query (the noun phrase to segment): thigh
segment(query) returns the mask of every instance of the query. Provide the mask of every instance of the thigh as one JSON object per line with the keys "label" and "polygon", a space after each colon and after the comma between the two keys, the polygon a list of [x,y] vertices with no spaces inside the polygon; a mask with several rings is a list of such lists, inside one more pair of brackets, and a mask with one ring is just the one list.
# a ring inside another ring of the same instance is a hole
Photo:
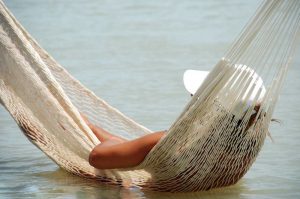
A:
{"label": "thigh", "polygon": [[[114,144],[109,144],[105,145],[105,142],[95,147],[90,156],[93,156],[93,164],[90,165],[100,169],[105,169],[124,168],[136,166],[141,163],[149,152],[151,150],[164,134],[164,132],[157,132],[142,137],[137,139],[125,142]],[[106,141],[109,142],[111,141]]]}

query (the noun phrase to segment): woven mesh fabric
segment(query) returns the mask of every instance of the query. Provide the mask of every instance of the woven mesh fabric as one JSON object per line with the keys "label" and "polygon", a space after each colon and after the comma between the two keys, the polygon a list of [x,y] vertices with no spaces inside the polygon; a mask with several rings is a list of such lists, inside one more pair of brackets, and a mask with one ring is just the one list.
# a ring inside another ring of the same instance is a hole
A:
{"label": "woven mesh fabric", "polygon": [[[0,101],[12,116],[29,140],[61,167],[74,174],[90,178],[95,178],[102,182],[127,186],[135,186],[158,191],[196,191],[234,184],[247,172],[257,156],[264,142],[275,105],[299,37],[300,11],[300,2],[296,0],[284,0],[280,1],[266,1],[259,8],[253,17],[225,55],[216,65],[178,118],[170,128],[167,134],[150,152],[142,163],[135,168],[107,170],[96,170],[87,163],[89,153],[99,142],[81,118],[80,113],[85,114],[91,121],[108,131],[128,139],[133,139],[152,132],[124,115],[87,89],[75,79],[44,50],[36,42],[17,21],[0,0]],[[261,77],[263,84],[259,83]]]}

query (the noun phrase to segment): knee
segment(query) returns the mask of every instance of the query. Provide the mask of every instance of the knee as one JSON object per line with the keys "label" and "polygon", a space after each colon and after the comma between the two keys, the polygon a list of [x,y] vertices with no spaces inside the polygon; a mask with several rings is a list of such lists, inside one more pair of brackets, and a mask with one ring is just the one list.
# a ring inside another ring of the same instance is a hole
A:
{"label": "knee", "polygon": [[89,164],[94,167],[98,169],[108,169],[110,168],[112,163],[111,164],[112,158],[112,151],[106,147],[105,147],[98,145],[90,152],[89,157]]}
{"label": "knee", "polygon": [[90,153],[89,156],[89,164],[94,167],[98,169],[106,169],[108,160],[109,159],[107,151],[102,149],[103,147],[96,146]]}
{"label": "knee", "polygon": [[89,164],[94,167],[96,167],[96,163],[98,158],[99,158],[99,153],[94,149],[90,152],[89,157]]}

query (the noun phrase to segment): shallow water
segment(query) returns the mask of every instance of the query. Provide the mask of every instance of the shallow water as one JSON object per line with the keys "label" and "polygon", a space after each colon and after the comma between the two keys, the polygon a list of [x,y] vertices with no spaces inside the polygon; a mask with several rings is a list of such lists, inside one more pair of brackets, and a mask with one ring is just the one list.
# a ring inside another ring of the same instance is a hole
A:
{"label": "shallow water", "polygon": [[[176,2],[168,0],[164,1],[138,1],[128,0],[124,1],[44,0],[5,0],[4,2],[23,25],[49,53],[78,79],[111,104],[140,123],[153,130],[167,129],[181,112],[189,97],[182,84],[182,73],[187,69],[210,70],[222,55],[255,10],[261,1],[221,1],[199,1],[195,0]],[[300,51],[298,50],[294,63],[291,68],[274,116],[284,122],[280,125],[272,124],[271,130],[274,142],[267,139],[259,157],[245,177],[236,185],[204,192],[177,194],[146,192],[136,189],[123,189],[118,187],[103,185],[74,176],[62,170],[28,141],[5,110],[0,107],[0,198],[145,198],[294,198],[300,198],[300,136],[299,132],[300,106]]]}

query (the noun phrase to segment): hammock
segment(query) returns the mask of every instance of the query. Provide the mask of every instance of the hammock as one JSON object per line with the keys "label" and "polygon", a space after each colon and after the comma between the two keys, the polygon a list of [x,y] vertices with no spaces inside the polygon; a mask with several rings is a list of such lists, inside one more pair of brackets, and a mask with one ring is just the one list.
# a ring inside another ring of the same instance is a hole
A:
{"label": "hammock", "polygon": [[[150,130],[138,124],[108,104],[86,88],[57,63],[26,31],[13,16],[0,0],[0,101],[16,121],[20,128],[29,139],[33,143],[62,168],[76,175],[96,179],[102,182],[124,186],[135,187],[159,191],[169,191],[173,192],[207,190],[211,188],[225,186],[234,184],[247,172],[257,156],[264,142],[273,111],[299,36],[300,4],[298,0],[276,0],[264,2],[226,54],[215,66],[177,119],[169,129],[167,134],[149,153],[141,164],[134,168],[106,170],[96,170],[88,164],[88,154],[99,142],[80,116],[80,112],[84,114],[95,124],[114,134],[130,140],[152,132]],[[253,124],[249,127],[249,120],[253,120]],[[250,118],[254,111],[255,118]],[[257,81],[263,80],[263,84]]]}

